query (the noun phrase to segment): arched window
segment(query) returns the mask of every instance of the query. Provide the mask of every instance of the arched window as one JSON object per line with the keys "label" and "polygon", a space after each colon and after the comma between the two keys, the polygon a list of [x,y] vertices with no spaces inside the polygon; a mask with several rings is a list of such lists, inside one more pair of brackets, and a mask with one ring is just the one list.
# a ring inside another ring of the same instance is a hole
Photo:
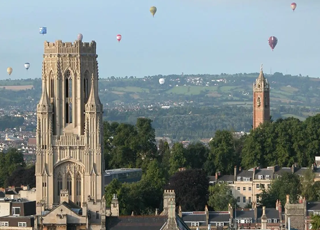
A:
{"label": "arched window", "polygon": [[65,111],[65,115],[66,123],[72,123],[72,78],[69,70],[67,70],[65,74],[65,96],[66,100]]}
{"label": "arched window", "polygon": [[59,173],[57,181],[57,186],[58,194],[60,197],[60,192],[62,189],[62,177],[60,173]]}
{"label": "arched window", "polygon": [[76,180],[76,191],[77,189],[76,194],[78,196],[82,195],[81,194],[81,175],[78,173]]}
{"label": "arched window", "polygon": [[88,99],[89,95],[89,72],[87,69],[84,74],[84,102],[86,103]]}
{"label": "arched window", "polygon": [[69,172],[67,175],[67,189],[70,196],[72,195],[72,178]]}

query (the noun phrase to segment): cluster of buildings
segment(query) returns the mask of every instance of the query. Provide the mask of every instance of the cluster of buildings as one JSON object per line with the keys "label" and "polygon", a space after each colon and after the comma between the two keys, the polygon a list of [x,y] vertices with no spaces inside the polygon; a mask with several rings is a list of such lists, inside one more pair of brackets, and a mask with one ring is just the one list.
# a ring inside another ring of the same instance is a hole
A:
{"label": "cluster of buildings", "polygon": [[[231,190],[233,195],[237,200],[238,205],[243,208],[251,206],[252,203],[259,203],[259,195],[262,191],[263,188],[268,189],[274,179],[281,177],[283,173],[293,173],[298,175],[302,177],[311,168],[304,167],[300,167],[299,168],[297,164],[293,164],[292,167],[286,167],[272,166],[265,168],[256,167],[248,170],[242,170],[241,167],[234,167],[234,175],[220,175],[220,173],[216,173],[215,176],[209,177],[209,182],[212,186],[217,183],[227,183]],[[313,172],[315,177],[314,181],[320,181],[320,169],[316,164],[311,166]],[[318,157],[316,157],[316,162],[318,162]]]}

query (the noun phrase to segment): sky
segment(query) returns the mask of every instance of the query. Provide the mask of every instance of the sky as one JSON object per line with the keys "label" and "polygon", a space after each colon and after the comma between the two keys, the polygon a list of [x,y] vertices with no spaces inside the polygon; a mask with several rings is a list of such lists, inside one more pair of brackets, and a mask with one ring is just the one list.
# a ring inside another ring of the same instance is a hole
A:
{"label": "sky", "polygon": [[[58,39],[68,43],[76,40],[78,33],[82,33],[84,42],[96,41],[98,57],[100,78],[133,76],[140,77],[156,75],[181,74],[195,74],[246,73],[258,72],[262,63],[266,73],[280,72],[295,75],[300,75],[312,77],[320,77],[320,0],[296,1],[297,7],[294,13],[290,7],[292,0],[135,0],[59,0],[51,1],[35,0],[29,1],[12,0],[0,2],[1,11],[0,16],[0,41],[2,45],[0,52],[0,79],[8,79],[6,70],[9,66],[13,68],[12,79],[29,78],[41,78],[42,61],[45,41],[53,42]],[[276,47],[273,52],[268,44],[269,36],[275,36],[279,39]],[[154,18],[149,11],[150,6],[156,6],[158,10]],[[47,35],[39,35],[39,27],[47,27]],[[30,68],[27,72],[24,68],[24,62],[30,62]],[[116,39],[116,34],[122,34],[122,39],[120,44]]]}

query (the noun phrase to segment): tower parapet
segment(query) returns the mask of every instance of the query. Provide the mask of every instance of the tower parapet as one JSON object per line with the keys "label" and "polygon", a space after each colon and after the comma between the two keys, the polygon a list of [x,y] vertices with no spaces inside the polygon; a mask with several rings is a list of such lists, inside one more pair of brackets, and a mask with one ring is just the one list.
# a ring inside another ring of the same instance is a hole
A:
{"label": "tower parapet", "polygon": [[62,40],[57,40],[54,42],[49,42],[45,41],[44,46],[44,54],[87,54],[96,55],[96,42],[94,41],[88,42],[76,41],[72,43],[73,42],[62,42]]}

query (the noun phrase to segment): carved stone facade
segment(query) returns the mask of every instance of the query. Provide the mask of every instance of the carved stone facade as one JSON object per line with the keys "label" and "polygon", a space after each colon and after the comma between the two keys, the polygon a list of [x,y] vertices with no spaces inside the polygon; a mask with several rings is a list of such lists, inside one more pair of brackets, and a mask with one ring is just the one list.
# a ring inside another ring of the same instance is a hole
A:
{"label": "carved stone facade", "polygon": [[253,85],[253,129],[257,128],[258,126],[266,121],[270,121],[270,89],[269,84],[267,80],[264,76],[262,66],[261,67],[261,68],[259,76],[256,80],[256,81]]}
{"label": "carved stone facade", "polygon": [[[69,42],[64,43],[60,40],[53,43],[45,42],[44,47],[42,74],[42,93],[40,101],[37,106],[36,155],[36,173],[37,201],[39,208],[37,208],[37,215],[42,215],[43,210],[53,210],[60,205],[60,191],[68,191],[68,198],[70,202],[87,211],[81,215],[81,220],[86,220],[87,229],[96,229],[90,226],[91,222],[100,227],[96,228],[103,229],[103,214],[105,210],[103,194],[104,190],[103,178],[104,170],[104,158],[102,148],[102,117],[103,109],[98,94],[98,66],[95,42],[85,43],[81,41]],[[90,221],[88,213],[93,213],[97,216]]]}

